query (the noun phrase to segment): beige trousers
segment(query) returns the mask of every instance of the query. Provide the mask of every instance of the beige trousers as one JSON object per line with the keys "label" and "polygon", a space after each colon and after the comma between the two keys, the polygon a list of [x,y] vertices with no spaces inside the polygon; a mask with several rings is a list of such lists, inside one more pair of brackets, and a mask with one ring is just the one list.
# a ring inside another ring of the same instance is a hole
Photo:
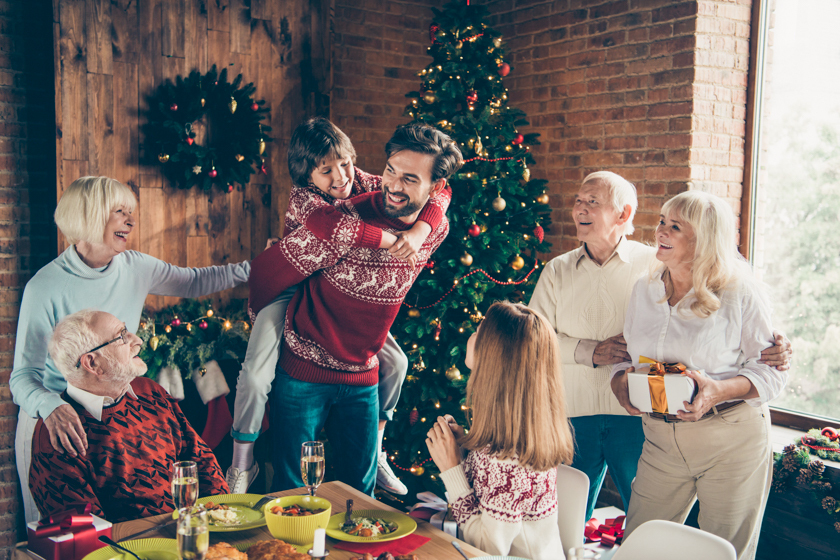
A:
{"label": "beige trousers", "polygon": [[736,549],[739,560],[754,560],[762,520],[772,478],[772,448],[770,438],[770,415],[766,405],[758,408],[743,404],[696,422],[668,423],[643,415],[645,441],[634,482],[628,512],[626,531],[627,536],[647,520],[659,519],[683,523],[695,501],[699,500],[699,528],[728,540]]}

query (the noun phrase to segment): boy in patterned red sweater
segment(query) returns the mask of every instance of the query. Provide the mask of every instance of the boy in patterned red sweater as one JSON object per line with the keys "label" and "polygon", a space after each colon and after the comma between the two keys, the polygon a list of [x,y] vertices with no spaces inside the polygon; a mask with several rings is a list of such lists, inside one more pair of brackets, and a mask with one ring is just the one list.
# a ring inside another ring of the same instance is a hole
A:
{"label": "boy in patterned red sweater", "polygon": [[449,225],[444,219],[429,235],[417,253],[415,263],[405,262],[375,245],[353,246],[367,237],[367,225],[395,235],[410,229],[430,199],[446,188],[446,179],[462,165],[461,153],[450,137],[424,124],[399,127],[386,147],[388,159],[380,190],[338,203],[335,223],[320,220],[297,230],[252,261],[250,308],[256,313],[288,287],[303,282],[289,304],[285,323],[283,349],[276,373],[272,424],[281,432],[274,445],[274,491],[302,486],[299,463],[301,442],[316,439],[322,427],[326,427],[334,454],[339,479],[364,492],[372,494],[376,469],[377,380],[378,362],[377,357],[404,298],[426,261],[447,235]]}
{"label": "boy in patterned red sweater", "polygon": [[84,455],[72,456],[52,447],[48,430],[40,418],[35,429],[29,483],[36,504],[42,516],[62,510],[75,501],[92,503],[92,512],[114,523],[171,512],[175,508],[171,491],[171,470],[173,461],[196,461],[200,496],[229,493],[229,489],[214,455],[191,426],[177,405],[157,383],[141,376],[146,372],[146,365],[138,356],[142,343],[141,339],[128,331],[120,320],[108,313],[85,309],[64,318],[56,327],[49,345],[49,352],[59,370],[68,381],[68,388],[63,398],[77,411],[87,437],[88,449]]}

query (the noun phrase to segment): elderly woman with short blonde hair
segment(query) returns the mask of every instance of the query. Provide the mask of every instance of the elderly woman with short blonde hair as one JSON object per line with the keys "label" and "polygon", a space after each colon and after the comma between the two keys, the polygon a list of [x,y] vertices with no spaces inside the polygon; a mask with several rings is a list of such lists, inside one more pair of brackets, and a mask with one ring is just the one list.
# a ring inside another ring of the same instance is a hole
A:
{"label": "elderly woman with short blonde hair", "polygon": [[137,203],[133,192],[117,180],[105,177],[82,177],[71,184],[60,198],[55,213],[56,224],[71,245],[61,255],[38,271],[26,285],[20,308],[13,369],[9,382],[14,400],[20,407],[16,439],[16,456],[27,520],[38,519],[38,513],[29,493],[28,479],[33,431],[38,417],[43,418],[53,447],[74,456],[86,452],[86,438],[78,416],[73,408],[61,398],[68,384],[48,354],[47,345],[55,325],[64,317],[82,309],[93,308],[111,313],[120,319],[133,334],[137,330],[147,294],[194,298],[233,287],[248,280],[250,266],[248,262],[201,268],[180,268],[139,252],[125,250],[135,224],[134,211]]}

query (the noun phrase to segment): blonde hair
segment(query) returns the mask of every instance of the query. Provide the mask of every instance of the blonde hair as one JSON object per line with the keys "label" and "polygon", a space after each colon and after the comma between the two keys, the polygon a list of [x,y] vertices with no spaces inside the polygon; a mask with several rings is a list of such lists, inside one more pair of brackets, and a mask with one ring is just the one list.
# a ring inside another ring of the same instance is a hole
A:
{"label": "blonde hair", "polygon": [[562,463],[571,464],[574,452],[574,441],[566,414],[559,349],[555,333],[548,321],[537,312],[523,305],[504,301],[494,303],[488,310],[479,330],[475,343],[475,362],[466,388],[466,404],[471,410],[470,430],[459,443],[467,449],[486,449],[503,459],[516,457],[520,464],[538,471],[545,471]]}
{"label": "blonde hair", "polygon": [[86,176],[73,181],[65,191],[58,202],[54,215],[55,223],[71,245],[83,241],[94,244],[103,242],[105,227],[113,210],[124,206],[129,212],[133,212],[137,204],[135,196],[131,189],[113,178]]}
{"label": "blonde hair", "polygon": [[[706,318],[721,307],[720,294],[735,280],[749,277],[749,267],[737,251],[735,233],[735,223],[733,211],[723,199],[706,192],[693,190],[684,192],[672,198],[664,204],[661,211],[663,216],[676,216],[681,221],[691,226],[695,239],[695,249],[691,268],[694,297],[689,307],[698,317]],[[665,270],[661,275],[666,289],[666,301],[673,295],[674,288],[669,271]]]}
{"label": "blonde hair", "polygon": [[82,355],[102,342],[93,329],[94,318],[101,312],[93,309],[85,309],[64,317],[56,326],[48,344],[48,352],[56,367],[68,382],[75,382],[83,377],[83,372],[76,366]]}
{"label": "blonde hair", "polygon": [[634,233],[633,219],[635,215],[638,205],[637,191],[634,185],[619,175],[615,173],[607,171],[600,171],[591,173],[584,178],[582,186],[592,182],[598,182],[607,188],[609,199],[615,210],[621,215],[628,204],[631,208],[630,216],[624,226],[623,235],[628,235]]}

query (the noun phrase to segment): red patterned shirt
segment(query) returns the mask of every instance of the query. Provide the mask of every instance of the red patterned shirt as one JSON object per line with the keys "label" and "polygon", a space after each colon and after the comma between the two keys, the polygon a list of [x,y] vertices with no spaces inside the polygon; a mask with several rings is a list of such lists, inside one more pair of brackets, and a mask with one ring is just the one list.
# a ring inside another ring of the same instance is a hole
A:
{"label": "red patterned shirt", "polygon": [[90,502],[93,506],[92,512],[114,523],[171,512],[175,509],[171,493],[171,468],[174,461],[191,460],[198,464],[199,496],[229,493],[229,489],[214,455],[191,426],[178,406],[161,386],[147,378],[138,378],[130,383],[138,399],[125,396],[113,405],[103,409],[102,420],[98,421],[80,405],[68,397],[63,397],[78,413],[88,440],[87,455],[74,457],[53,449],[44,421],[40,418],[34,432],[29,484],[35,501],[41,514],[46,515],[59,511],[74,502]]}

